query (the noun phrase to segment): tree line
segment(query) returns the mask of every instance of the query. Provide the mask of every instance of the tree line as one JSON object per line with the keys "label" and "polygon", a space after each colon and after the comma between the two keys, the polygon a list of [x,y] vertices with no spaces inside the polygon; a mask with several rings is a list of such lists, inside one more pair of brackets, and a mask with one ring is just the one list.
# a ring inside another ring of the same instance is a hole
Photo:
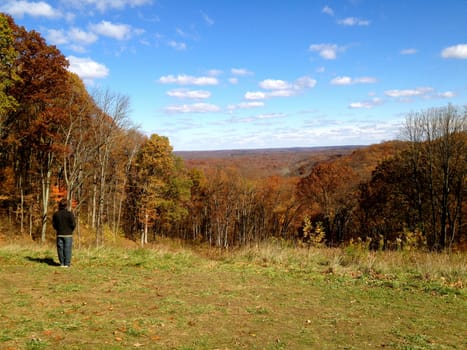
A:
{"label": "tree line", "polygon": [[[0,219],[18,228],[12,234],[28,234],[35,239],[44,241],[53,235],[48,221],[57,201],[64,196],[78,218],[78,232],[91,232],[96,246],[104,244],[109,235],[126,237],[144,244],[152,242],[163,236],[225,248],[256,243],[269,238],[283,239],[304,244],[322,244],[336,246],[359,240],[373,249],[396,249],[408,246],[440,250],[464,244],[467,238],[466,220],[467,216],[466,195],[467,109],[450,105],[408,114],[399,141],[388,142],[359,150],[348,156],[316,164],[309,173],[302,176],[274,176],[250,179],[240,176],[237,169],[229,167],[200,169],[186,167],[182,159],[175,156],[168,138],[157,134],[146,136],[133,126],[129,118],[130,101],[127,96],[101,89],[88,92],[80,78],[68,70],[68,61],[55,46],[49,46],[39,33],[17,26],[10,16],[0,13]],[[365,163],[358,157],[367,156],[377,148],[373,161]]]}

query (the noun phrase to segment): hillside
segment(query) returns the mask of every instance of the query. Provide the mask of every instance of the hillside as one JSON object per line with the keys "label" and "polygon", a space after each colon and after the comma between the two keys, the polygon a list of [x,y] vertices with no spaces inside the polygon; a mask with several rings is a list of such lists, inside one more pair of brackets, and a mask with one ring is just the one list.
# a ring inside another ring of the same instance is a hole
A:
{"label": "hillside", "polygon": [[173,349],[211,350],[216,349],[263,349],[268,350],[291,349],[465,349],[466,301],[465,296],[465,255],[453,255],[406,252],[401,253],[369,252],[357,249],[349,250],[293,248],[272,244],[221,255],[172,246],[160,242],[151,249],[123,248],[75,249],[72,268],[64,269],[57,267],[54,246],[0,245],[0,349],[7,349]]}
{"label": "hillside", "polygon": [[204,170],[217,167],[238,169],[239,175],[249,178],[259,178],[271,176],[279,176],[290,177],[307,175],[313,166],[321,162],[333,161],[353,168],[362,180],[367,180],[378,163],[402,150],[405,146],[405,142],[397,141],[390,141],[366,146],[345,146],[323,147],[295,148],[265,149],[237,150],[202,151],[186,151],[174,152],[177,156],[181,157],[189,168],[196,168]]}
{"label": "hillside", "polygon": [[267,149],[235,150],[203,151],[183,151],[175,152],[176,155],[184,159],[186,165],[191,168],[195,167],[199,169],[203,169],[220,167],[227,168],[234,168],[238,169],[240,175],[249,178],[258,178],[276,175],[279,176],[300,176],[308,173],[312,166],[319,162],[339,158],[350,154],[356,150],[366,146],[334,146],[332,147],[281,148]]}

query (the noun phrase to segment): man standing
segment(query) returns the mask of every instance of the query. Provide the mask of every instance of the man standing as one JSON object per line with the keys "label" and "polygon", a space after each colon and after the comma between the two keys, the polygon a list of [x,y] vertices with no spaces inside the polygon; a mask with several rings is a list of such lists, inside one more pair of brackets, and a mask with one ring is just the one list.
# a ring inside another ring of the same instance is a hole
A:
{"label": "man standing", "polygon": [[69,267],[71,263],[72,249],[73,238],[72,236],[75,226],[75,220],[74,216],[67,208],[67,204],[66,199],[62,199],[59,203],[59,210],[53,214],[52,222],[53,226],[56,231],[57,235],[57,249],[59,261],[62,267]]}

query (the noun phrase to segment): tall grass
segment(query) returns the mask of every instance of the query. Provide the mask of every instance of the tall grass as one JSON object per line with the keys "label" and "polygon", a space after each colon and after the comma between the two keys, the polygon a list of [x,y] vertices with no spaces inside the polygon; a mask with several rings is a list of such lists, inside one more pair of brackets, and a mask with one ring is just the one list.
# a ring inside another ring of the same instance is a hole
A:
{"label": "tall grass", "polygon": [[405,349],[465,349],[465,307],[466,255],[407,251],[394,252],[370,251],[359,245],[342,248],[302,247],[278,240],[236,249],[224,250],[200,245],[188,246],[181,241],[160,239],[157,243],[141,247],[130,242],[114,243],[100,247],[75,247],[71,269],[62,269],[49,262],[56,259],[54,243],[40,244],[26,240],[0,244],[0,348],[23,349],[127,349],[137,347],[155,349],[366,349],[380,348]]}
{"label": "tall grass", "polygon": [[[443,252],[439,253],[413,250],[403,251],[372,251],[361,245],[354,245],[338,248],[303,246],[298,246],[289,242],[280,240],[270,240],[253,245],[225,250],[201,245],[187,245],[183,241],[161,238],[155,243],[144,247],[120,237],[116,240],[109,240],[105,246],[97,248],[91,244],[75,246],[74,250],[79,251],[80,259],[90,259],[94,264],[111,262],[118,265],[128,265],[148,264],[147,251],[160,256],[167,256],[171,254],[176,254],[178,259],[184,260],[183,256],[192,258],[196,255],[216,261],[233,262],[239,264],[252,264],[257,266],[278,268],[297,273],[311,273],[330,274],[341,276],[384,278],[413,279],[424,281],[435,281],[442,284],[462,289],[467,284],[467,254],[460,252]],[[52,241],[42,244],[33,241],[28,237],[16,236],[8,239],[0,239],[2,250],[16,251],[20,255],[20,251],[43,253],[45,249],[51,256],[55,256],[55,247]]]}
{"label": "tall grass", "polygon": [[461,252],[451,253],[444,252],[438,253],[423,251],[371,251],[361,246],[349,246],[340,248],[312,247],[302,247],[292,246],[286,242],[274,241],[269,241],[254,246],[242,248],[230,252],[226,252],[222,255],[224,259],[234,259],[264,266],[277,266],[294,271],[327,273],[342,276],[349,276],[358,277],[367,276],[379,278],[414,278],[426,281],[436,281],[451,286],[462,288],[466,284],[467,270],[467,255]]}

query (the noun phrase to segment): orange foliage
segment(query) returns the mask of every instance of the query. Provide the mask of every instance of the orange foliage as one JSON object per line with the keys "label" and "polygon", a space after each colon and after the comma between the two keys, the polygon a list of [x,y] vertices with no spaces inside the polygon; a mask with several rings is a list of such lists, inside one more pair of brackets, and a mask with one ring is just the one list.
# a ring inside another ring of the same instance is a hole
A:
{"label": "orange foliage", "polygon": [[66,198],[67,192],[65,188],[57,185],[52,185],[51,190],[51,198],[58,202],[64,198]]}
{"label": "orange foliage", "polygon": [[260,149],[252,150],[238,150],[175,152],[179,156],[184,159],[185,165],[189,168],[197,168],[204,171],[208,169],[217,168],[234,168],[238,170],[239,175],[247,179],[257,179],[266,178],[271,176],[290,177],[307,175],[314,165],[321,162],[339,158],[350,154],[362,146],[341,146],[339,147],[321,147],[299,148]]}
{"label": "orange foliage", "polygon": [[[57,185],[52,185],[51,188],[51,193],[50,198],[56,203],[60,202],[62,199],[66,199],[67,197],[67,191],[65,187]],[[72,202],[72,208],[76,208],[76,207],[78,203],[77,201],[73,199]]]}

